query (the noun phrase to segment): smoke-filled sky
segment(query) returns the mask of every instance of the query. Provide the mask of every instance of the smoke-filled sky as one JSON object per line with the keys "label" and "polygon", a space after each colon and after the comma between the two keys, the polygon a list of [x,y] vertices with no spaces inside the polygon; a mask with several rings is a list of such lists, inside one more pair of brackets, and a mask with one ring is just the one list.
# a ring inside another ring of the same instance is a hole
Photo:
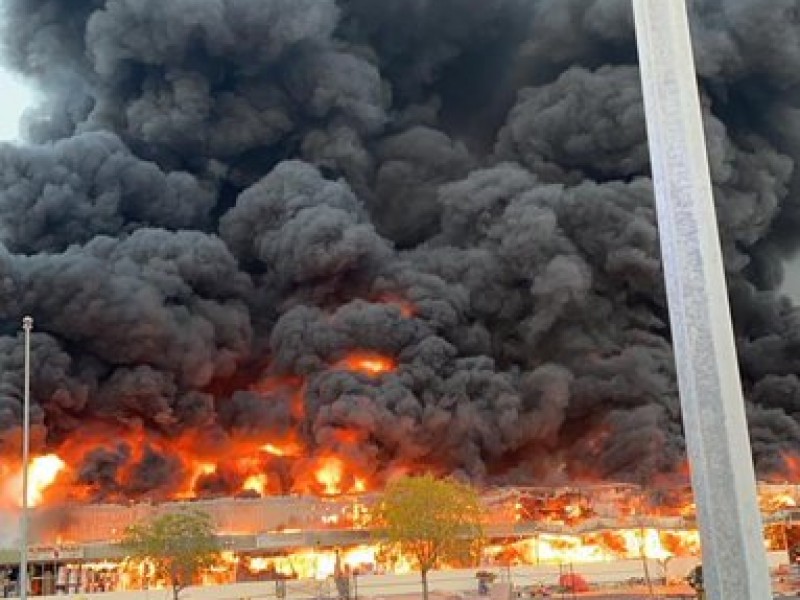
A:
{"label": "smoke-filled sky", "polygon": [[[231,439],[297,436],[309,457],[334,452],[374,481],[408,467],[462,475],[480,483],[552,482],[580,478],[642,481],[681,470],[683,444],[660,261],[630,3],[620,0],[6,0],[5,62],[42,89],[43,103],[24,119],[25,144],[0,148],[0,450],[11,454],[18,441],[22,358],[18,327],[24,313],[34,315],[34,418],[40,450],[87,445],[75,455],[77,478],[99,494],[147,495],[164,489],[181,459],[155,445],[140,453],[112,437],[126,431],[226,448]],[[800,450],[800,313],[782,293],[784,263],[798,248],[800,170],[800,0],[695,0],[692,19],[708,146],[755,459],[762,476],[780,469],[782,453]],[[352,350],[393,358],[398,368],[377,377],[337,367]]]}
{"label": "smoke-filled sky", "polygon": [[18,139],[19,120],[24,110],[32,104],[32,93],[26,88],[25,84],[6,71],[0,71],[0,90],[2,90],[3,101],[0,107],[0,140],[5,141]]}

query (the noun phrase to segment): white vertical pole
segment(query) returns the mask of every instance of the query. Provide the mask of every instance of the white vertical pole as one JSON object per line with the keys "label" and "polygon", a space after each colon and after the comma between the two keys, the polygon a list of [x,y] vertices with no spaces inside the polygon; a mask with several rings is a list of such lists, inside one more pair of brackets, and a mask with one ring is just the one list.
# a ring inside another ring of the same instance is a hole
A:
{"label": "white vertical pole", "polygon": [[633,0],[635,23],[663,261],[684,426],[701,536],[705,587],[710,600],[768,600],[771,596],[761,518],[757,501],[754,470],[747,429],[706,152],[685,0]]}
{"label": "white vertical pole", "polygon": [[22,471],[22,509],[20,523],[20,567],[18,579],[20,600],[27,600],[28,590],[28,490],[29,460],[30,405],[30,335],[34,320],[29,316],[25,316],[23,320],[24,342],[24,381],[23,414]]}

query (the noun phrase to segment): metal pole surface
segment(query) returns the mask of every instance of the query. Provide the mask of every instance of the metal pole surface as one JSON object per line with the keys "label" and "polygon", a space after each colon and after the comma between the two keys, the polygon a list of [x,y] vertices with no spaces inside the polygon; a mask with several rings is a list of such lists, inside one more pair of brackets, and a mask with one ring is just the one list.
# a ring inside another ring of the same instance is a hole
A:
{"label": "metal pole surface", "polygon": [[663,263],[686,442],[701,537],[704,582],[708,600],[766,600],[772,597],[751,454],[711,186],[685,0],[633,0],[636,32]]}
{"label": "metal pole surface", "polygon": [[24,377],[22,451],[22,505],[20,521],[20,567],[18,579],[19,595],[21,600],[27,600],[28,592],[28,492],[29,456],[30,408],[30,335],[33,324],[33,320],[29,315],[23,318],[24,344]]}

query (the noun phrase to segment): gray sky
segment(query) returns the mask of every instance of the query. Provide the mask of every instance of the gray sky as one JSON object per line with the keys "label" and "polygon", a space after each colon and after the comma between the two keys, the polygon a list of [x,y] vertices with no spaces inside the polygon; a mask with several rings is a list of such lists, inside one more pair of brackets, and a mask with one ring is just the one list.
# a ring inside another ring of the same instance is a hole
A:
{"label": "gray sky", "polygon": [[[3,68],[2,61],[0,61],[0,140],[13,140],[18,138],[19,124],[19,119],[25,108],[34,102],[35,95],[23,81]],[[0,0],[0,11],[4,9],[4,2]],[[0,20],[4,16],[0,12]]]}
{"label": "gray sky", "polygon": [[20,116],[25,108],[33,102],[33,93],[16,77],[4,70],[0,70],[0,140],[9,140],[16,139],[18,135],[18,125]]}

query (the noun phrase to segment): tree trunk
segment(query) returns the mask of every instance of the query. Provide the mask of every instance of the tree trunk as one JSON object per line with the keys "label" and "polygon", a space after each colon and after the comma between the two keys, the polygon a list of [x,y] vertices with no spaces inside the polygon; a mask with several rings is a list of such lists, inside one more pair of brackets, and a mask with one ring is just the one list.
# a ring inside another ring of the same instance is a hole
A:
{"label": "tree trunk", "polygon": [[173,584],[172,588],[173,592],[173,600],[179,600],[179,595],[182,588],[179,584]]}
{"label": "tree trunk", "polygon": [[428,582],[427,578],[428,570],[424,568],[421,572],[422,587],[423,595],[423,600],[428,600],[429,596],[428,595]]}

